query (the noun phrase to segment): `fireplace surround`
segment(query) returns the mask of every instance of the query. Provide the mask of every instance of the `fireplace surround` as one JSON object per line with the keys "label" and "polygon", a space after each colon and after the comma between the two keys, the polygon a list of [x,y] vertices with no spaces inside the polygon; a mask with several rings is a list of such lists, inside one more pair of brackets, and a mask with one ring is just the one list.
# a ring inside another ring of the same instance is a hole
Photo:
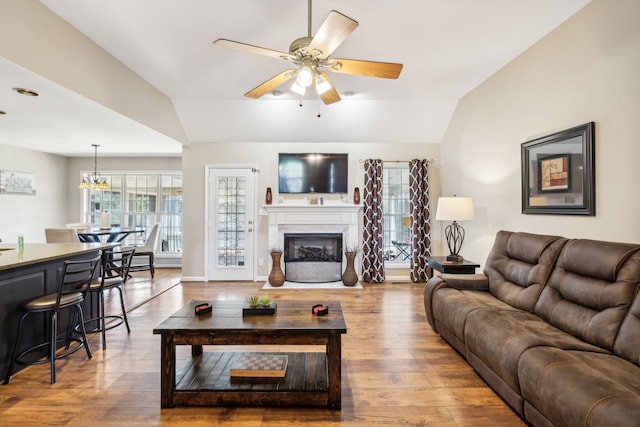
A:
{"label": "fireplace surround", "polygon": [[[283,204],[263,206],[262,212],[268,215],[268,235],[270,248],[281,248],[286,251],[284,234],[337,234],[342,236],[341,246],[335,255],[340,261],[332,264],[340,264],[334,275],[336,281],[341,280],[342,270],[346,265],[344,254],[344,249],[358,246],[360,241],[359,222],[359,212],[362,206],[354,205],[333,204],[317,205],[302,205]],[[299,266],[305,271],[304,282],[325,282],[332,281],[309,276],[308,270],[312,270],[310,263],[297,263],[299,264],[308,264]],[[287,275],[287,267],[296,269],[296,266],[287,266],[283,258],[281,262],[281,267],[285,273],[286,280],[291,281]],[[355,260],[356,271],[359,271],[359,259]],[[321,251],[323,245],[319,245]]]}

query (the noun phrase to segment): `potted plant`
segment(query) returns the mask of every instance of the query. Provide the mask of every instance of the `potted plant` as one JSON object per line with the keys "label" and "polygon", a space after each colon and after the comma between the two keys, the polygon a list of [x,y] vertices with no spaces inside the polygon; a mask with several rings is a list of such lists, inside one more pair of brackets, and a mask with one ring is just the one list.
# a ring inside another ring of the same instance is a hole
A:
{"label": "potted plant", "polygon": [[246,297],[246,300],[249,305],[252,308],[257,308],[260,302],[260,297],[257,295],[253,295],[251,296]]}
{"label": "potted plant", "polygon": [[271,296],[264,296],[252,295],[245,298],[248,306],[243,307],[242,312],[243,316],[268,315],[276,315],[277,306],[274,302]]}
{"label": "potted plant", "polygon": [[265,296],[261,298],[260,299],[260,305],[263,307],[270,307],[273,301],[273,299],[269,296]]}

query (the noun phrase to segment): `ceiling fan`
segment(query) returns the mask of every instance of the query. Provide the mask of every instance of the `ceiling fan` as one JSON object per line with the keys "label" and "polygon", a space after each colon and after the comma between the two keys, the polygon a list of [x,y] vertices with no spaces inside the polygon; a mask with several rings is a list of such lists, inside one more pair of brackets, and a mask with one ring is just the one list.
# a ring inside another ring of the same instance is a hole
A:
{"label": "ceiling fan", "polygon": [[324,103],[328,105],[341,99],[325,70],[330,72],[393,79],[398,78],[403,66],[403,64],[350,59],[330,58],[331,53],[357,28],[358,22],[334,10],[330,12],[314,36],[311,36],[311,21],[312,0],[308,0],[308,35],[297,39],[292,42],[288,53],[273,50],[226,39],[217,39],[214,44],[274,58],[290,61],[299,67],[285,70],[246,93],[245,96],[257,99],[295,77],[291,90],[303,96],[307,87],[313,85]]}

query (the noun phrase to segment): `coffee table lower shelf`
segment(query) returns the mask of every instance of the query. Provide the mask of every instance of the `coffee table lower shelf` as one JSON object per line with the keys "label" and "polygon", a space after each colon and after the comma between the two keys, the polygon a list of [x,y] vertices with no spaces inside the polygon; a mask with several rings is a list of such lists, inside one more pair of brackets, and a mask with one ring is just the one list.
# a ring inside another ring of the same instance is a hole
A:
{"label": "coffee table lower shelf", "polygon": [[182,406],[328,406],[329,400],[327,358],[325,353],[302,352],[288,353],[279,353],[288,355],[288,366],[284,378],[235,379],[230,377],[230,369],[236,359],[245,354],[265,354],[260,352],[204,352],[188,361],[176,374],[176,386],[173,396],[174,405]]}

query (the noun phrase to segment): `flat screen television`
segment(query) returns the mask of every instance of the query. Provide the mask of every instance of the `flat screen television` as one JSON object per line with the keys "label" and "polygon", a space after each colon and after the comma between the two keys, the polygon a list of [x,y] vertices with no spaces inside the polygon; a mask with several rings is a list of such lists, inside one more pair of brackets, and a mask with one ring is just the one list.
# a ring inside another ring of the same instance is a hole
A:
{"label": "flat screen television", "polygon": [[278,166],[279,182],[279,193],[283,194],[292,193],[308,193],[343,194],[347,193],[348,181],[348,153],[280,153]]}

